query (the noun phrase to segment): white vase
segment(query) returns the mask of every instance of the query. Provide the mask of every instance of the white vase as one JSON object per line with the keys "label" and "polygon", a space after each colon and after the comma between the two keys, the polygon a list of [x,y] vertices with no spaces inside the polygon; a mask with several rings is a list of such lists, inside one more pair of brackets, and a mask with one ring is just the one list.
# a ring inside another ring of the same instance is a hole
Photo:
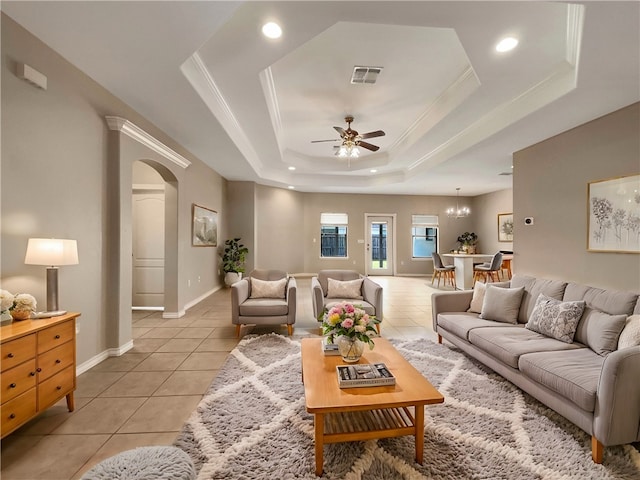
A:
{"label": "white vase", "polygon": [[232,284],[238,282],[242,277],[242,273],[234,272],[227,272],[225,275],[225,284],[230,287]]}
{"label": "white vase", "polygon": [[354,363],[358,361],[363,354],[364,350],[364,342],[352,337],[344,336],[339,336],[336,341],[338,348],[340,354],[343,360],[348,363]]}

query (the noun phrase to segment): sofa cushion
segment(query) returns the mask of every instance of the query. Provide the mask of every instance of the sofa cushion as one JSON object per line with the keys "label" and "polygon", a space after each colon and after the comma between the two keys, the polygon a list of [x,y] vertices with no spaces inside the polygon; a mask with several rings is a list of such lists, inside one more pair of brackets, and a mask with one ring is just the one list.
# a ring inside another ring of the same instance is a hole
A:
{"label": "sofa cushion", "polygon": [[540,294],[537,300],[533,311],[526,326],[527,329],[531,330],[567,343],[573,343],[574,335],[581,317],[584,311],[585,305],[584,301],[579,301],[565,302],[554,299],[543,294]]}
{"label": "sofa cushion", "polygon": [[242,316],[269,316],[288,315],[288,308],[287,301],[283,299],[263,298],[254,299],[250,298],[246,300],[246,301],[239,305],[239,314]]}
{"label": "sofa cushion", "polygon": [[567,301],[580,300],[584,300],[587,306],[594,309],[613,315],[617,315],[622,314],[631,315],[638,301],[638,294],[630,292],[611,290],[606,290],[573,283],[569,283],[564,294],[563,300]]}
{"label": "sofa cushion", "polygon": [[519,323],[527,323],[536,301],[541,292],[549,297],[562,300],[567,283],[562,281],[542,279],[529,276],[515,274],[511,281],[511,287],[519,287],[523,286],[525,289],[521,303],[518,318]]}
{"label": "sofa cushion", "polygon": [[339,303],[346,302],[351,303],[363,309],[367,314],[372,316],[376,314],[374,306],[368,302],[361,300],[354,301],[354,299],[342,298],[344,299],[331,299],[325,301],[325,307],[328,311],[330,309],[335,305]]}
{"label": "sofa cushion", "polygon": [[484,297],[480,318],[484,319],[493,320],[500,322],[516,324],[521,301],[524,290],[524,287],[514,288],[502,288],[488,285]]}
{"label": "sofa cushion", "polygon": [[[468,340],[468,334],[473,329],[487,327],[505,327],[504,323],[479,318],[478,314],[465,312],[458,313],[442,313],[438,315],[437,325],[463,339]],[[513,325],[514,329],[517,326]]]}
{"label": "sofa cushion", "polygon": [[618,342],[618,349],[627,348],[640,345],[640,315],[636,314],[631,316],[627,318],[625,327],[621,333]]}
{"label": "sofa cushion", "polygon": [[618,348],[618,340],[626,322],[627,316],[623,314],[619,315],[612,315],[587,307],[584,312],[580,321],[578,324],[574,339],[578,342],[582,343],[588,346],[596,353],[600,355],[607,355]]}
{"label": "sofa cushion", "polygon": [[534,352],[549,352],[563,350],[585,348],[576,344],[568,344],[526,329],[521,325],[514,325],[513,327],[505,326],[490,328],[477,328],[470,331],[468,337],[469,342],[506,364],[514,368],[518,368],[518,362],[521,355]]}
{"label": "sofa cushion", "polygon": [[566,351],[533,353],[521,356],[518,365],[521,372],[528,377],[562,396],[566,398],[585,411],[593,412],[595,408],[597,388],[605,357],[599,356],[589,349],[582,348]]}
{"label": "sofa cushion", "polygon": [[251,286],[251,291],[250,298],[278,298],[282,299],[285,298],[285,293],[288,279],[286,277],[278,280],[272,281],[261,280],[252,276],[250,280]]}
{"label": "sofa cushion", "polygon": [[331,278],[328,278],[327,298],[362,299],[362,285],[363,279],[359,278],[354,280],[342,281]]}
{"label": "sofa cushion", "polygon": [[469,309],[466,311],[474,313],[481,313],[485,294],[486,292],[486,284],[482,282],[476,281],[473,287],[473,294]]}
{"label": "sofa cushion", "polygon": [[356,271],[352,270],[320,270],[317,275],[317,279],[322,289],[323,294],[326,297],[328,290],[328,278],[332,278],[337,280],[344,281],[353,280],[361,278],[360,274]]}

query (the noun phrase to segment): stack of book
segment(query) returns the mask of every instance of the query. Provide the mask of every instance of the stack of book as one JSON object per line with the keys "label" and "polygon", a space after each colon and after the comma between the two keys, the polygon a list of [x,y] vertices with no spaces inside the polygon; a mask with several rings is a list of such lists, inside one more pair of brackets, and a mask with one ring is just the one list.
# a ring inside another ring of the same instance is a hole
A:
{"label": "stack of book", "polygon": [[324,355],[329,356],[336,356],[340,355],[338,348],[338,345],[334,343],[329,343],[328,337],[324,337],[322,343],[322,348]]}
{"label": "stack of book", "polygon": [[392,373],[389,371],[384,363],[377,363],[373,364],[341,365],[336,366],[339,388],[366,387],[395,385],[396,380]]}

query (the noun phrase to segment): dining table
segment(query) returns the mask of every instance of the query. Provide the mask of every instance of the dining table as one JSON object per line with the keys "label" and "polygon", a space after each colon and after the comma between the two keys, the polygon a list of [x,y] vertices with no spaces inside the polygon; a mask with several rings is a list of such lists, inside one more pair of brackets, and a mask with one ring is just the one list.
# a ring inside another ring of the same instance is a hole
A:
{"label": "dining table", "polygon": [[448,253],[440,255],[443,257],[453,259],[453,264],[455,267],[455,277],[457,289],[464,290],[468,290],[473,288],[474,263],[480,263],[489,262],[493,258],[494,254],[485,254],[477,253],[473,254],[463,253]]}

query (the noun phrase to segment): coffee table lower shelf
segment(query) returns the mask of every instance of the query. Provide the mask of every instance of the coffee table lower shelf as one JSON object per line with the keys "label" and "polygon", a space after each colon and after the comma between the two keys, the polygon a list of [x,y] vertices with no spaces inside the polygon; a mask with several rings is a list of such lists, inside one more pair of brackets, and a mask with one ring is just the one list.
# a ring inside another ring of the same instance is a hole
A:
{"label": "coffee table lower shelf", "polygon": [[323,467],[323,444],[353,441],[362,441],[411,435],[415,436],[416,461],[422,465],[423,459],[424,429],[424,405],[418,405],[411,407],[399,407],[364,410],[343,411],[314,414],[316,471],[316,475],[322,475]]}

